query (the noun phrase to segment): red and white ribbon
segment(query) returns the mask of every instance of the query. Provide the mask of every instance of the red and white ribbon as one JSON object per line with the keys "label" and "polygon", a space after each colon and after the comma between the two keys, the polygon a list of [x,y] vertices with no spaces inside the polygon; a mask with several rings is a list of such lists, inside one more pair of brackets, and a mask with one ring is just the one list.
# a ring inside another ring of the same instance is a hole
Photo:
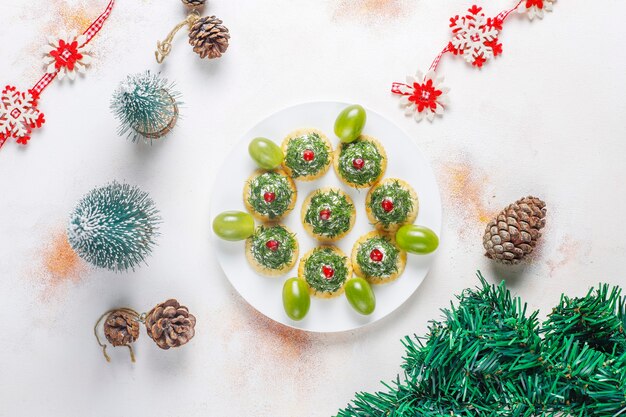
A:
{"label": "red and white ribbon", "polygon": [[[21,92],[13,86],[7,85],[0,96],[0,149],[7,139],[13,137],[21,144],[27,144],[33,129],[41,127],[45,121],[44,116],[37,108],[37,101],[41,94],[57,76],[59,72],[57,71],[52,73],[46,72],[31,89],[26,92]],[[110,15],[116,0],[110,0],[104,12],[83,32],[82,43],[77,47],[84,47],[97,35]]]}

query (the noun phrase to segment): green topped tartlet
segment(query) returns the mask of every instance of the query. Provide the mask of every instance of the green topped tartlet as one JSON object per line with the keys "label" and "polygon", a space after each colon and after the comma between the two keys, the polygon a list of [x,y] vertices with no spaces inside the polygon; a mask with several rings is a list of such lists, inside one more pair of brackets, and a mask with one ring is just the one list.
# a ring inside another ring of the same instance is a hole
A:
{"label": "green topped tartlet", "polygon": [[305,200],[302,206],[301,215],[304,228],[310,235],[319,240],[325,242],[333,242],[339,240],[349,233],[354,225],[356,217],[356,210],[352,200],[346,193],[339,189],[333,188],[323,188],[312,192]]}
{"label": "green topped tartlet", "polygon": [[387,160],[386,153],[383,147],[375,138],[365,135],[361,135],[356,141],[349,143],[341,143],[334,156],[334,168],[339,178],[346,184],[355,188],[367,188],[379,181],[383,176],[386,170],[387,164]]}
{"label": "green topped tartlet", "polygon": [[346,255],[338,248],[333,246],[321,246],[311,250],[303,256],[299,263],[298,274],[300,278],[305,280],[309,285],[310,293],[314,296],[321,298],[330,298],[338,296],[344,291],[344,286],[347,280],[352,277],[352,266],[350,261]]}
{"label": "green topped tartlet", "polygon": [[253,268],[260,274],[268,276],[277,276],[285,274],[294,266],[299,254],[299,247],[298,242],[294,234],[288,229],[282,225],[265,226],[261,225],[256,230],[254,234],[246,240],[246,257]]}
{"label": "green topped tartlet", "polygon": [[296,202],[297,192],[294,182],[282,170],[270,171],[258,170],[249,178],[244,187],[243,197],[246,208],[253,216],[262,221],[277,221],[294,208]]}
{"label": "green topped tartlet", "polygon": [[377,231],[373,231],[364,235],[356,241],[353,247],[351,258],[355,274],[367,280],[373,284],[380,284],[392,281],[399,277],[405,269],[406,263],[406,252],[400,250],[390,238]]}
{"label": "green topped tartlet", "polygon": [[325,134],[316,129],[299,129],[289,134],[284,140],[282,144],[282,148],[284,155],[283,167],[289,176],[295,179],[303,181],[311,181],[320,177],[326,173],[330,166],[332,155],[332,146]]}
{"label": "green topped tartlet", "polygon": [[419,205],[417,194],[409,184],[402,180],[394,178],[388,178],[373,186],[368,193],[365,202],[367,215],[370,221],[377,229],[387,231],[395,231],[401,226],[405,224],[413,223],[417,217]]}

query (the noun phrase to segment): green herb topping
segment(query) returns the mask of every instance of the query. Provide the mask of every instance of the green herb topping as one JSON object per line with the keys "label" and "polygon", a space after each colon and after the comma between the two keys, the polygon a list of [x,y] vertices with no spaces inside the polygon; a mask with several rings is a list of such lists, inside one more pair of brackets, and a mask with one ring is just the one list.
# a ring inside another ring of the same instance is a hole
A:
{"label": "green herb topping", "polygon": [[362,185],[371,183],[379,178],[382,172],[382,165],[383,157],[374,143],[367,140],[360,139],[354,142],[346,144],[342,144],[339,157],[338,166],[339,173],[344,179],[350,183],[358,185]]}
{"label": "green herb topping", "polygon": [[252,179],[249,183],[250,193],[248,197],[248,202],[256,212],[271,219],[281,217],[288,210],[294,196],[294,191],[287,177],[279,173],[270,171],[262,174]]}
{"label": "green herb topping", "polygon": [[304,222],[311,226],[314,234],[320,235],[331,238],[344,233],[350,229],[354,206],[343,193],[338,190],[331,190],[329,191],[318,191],[312,196],[311,201],[304,218]]}
{"label": "green herb topping", "polygon": [[316,133],[309,133],[290,139],[287,145],[285,159],[285,165],[291,169],[293,178],[303,177],[316,174],[326,167],[330,162],[330,150],[324,140]]}
{"label": "green herb topping", "polygon": [[254,235],[250,237],[251,241],[251,251],[252,255],[257,262],[267,268],[277,270],[283,268],[291,262],[297,246],[295,235],[282,226],[277,225],[272,227],[259,226]]}
{"label": "green herb topping", "polygon": [[358,264],[366,278],[375,277],[387,277],[398,271],[397,261],[400,252],[387,238],[380,236],[376,236],[364,241],[357,250],[357,254],[356,259]]}
{"label": "green herb topping", "polygon": [[341,287],[348,277],[348,269],[346,266],[347,257],[341,255],[328,248],[316,248],[306,260],[304,270],[304,278],[312,288],[319,292],[327,292],[331,293],[335,292]]}
{"label": "green herb topping", "polygon": [[382,185],[376,188],[372,193],[369,206],[374,216],[380,224],[386,227],[390,225],[400,224],[406,220],[413,209],[415,203],[409,191],[402,187],[398,181],[394,181]]}

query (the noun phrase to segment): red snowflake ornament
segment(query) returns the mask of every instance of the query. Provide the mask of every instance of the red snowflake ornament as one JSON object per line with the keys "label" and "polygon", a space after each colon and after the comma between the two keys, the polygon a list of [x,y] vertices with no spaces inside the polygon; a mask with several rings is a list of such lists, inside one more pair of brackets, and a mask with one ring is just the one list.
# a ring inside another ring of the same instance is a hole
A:
{"label": "red snowflake ornament", "polygon": [[450,19],[450,26],[452,29],[453,37],[448,46],[449,50],[456,55],[462,55],[467,62],[479,68],[488,60],[502,54],[502,45],[498,43],[498,38],[499,32],[502,28],[501,20],[494,18],[487,18],[482,12],[482,8],[475,5],[467,11],[470,13],[461,17],[458,15]]}
{"label": "red snowflake ornament", "polygon": [[13,86],[6,86],[0,97],[0,147],[10,137],[17,139],[17,143],[26,144],[31,137],[32,129],[39,128],[45,123],[44,114],[39,111],[37,107],[37,103],[38,95],[31,90],[27,92],[22,92]]}
{"label": "red snowflake ornament", "polygon": [[431,70],[425,76],[419,71],[416,76],[407,76],[407,83],[394,83],[392,87],[392,93],[403,96],[400,99],[400,106],[405,108],[405,114],[409,117],[412,113],[415,119],[418,122],[425,118],[431,122],[433,121],[436,115],[442,116],[445,107],[448,103],[448,95],[449,89],[443,86],[443,77],[436,77],[435,72]]}
{"label": "red snowflake ornament", "polygon": [[59,79],[63,79],[66,74],[71,80],[75,79],[77,73],[85,73],[87,65],[91,64],[91,58],[89,54],[91,50],[90,46],[86,45],[87,39],[85,35],[78,36],[74,30],[68,34],[64,34],[58,38],[50,37],[48,40],[49,44],[45,47],[43,51],[45,55],[43,62],[46,67],[46,73],[51,74],[58,73]]}
{"label": "red snowflake ornament", "polygon": [[536,17],[542,19],[544,16],[544,12],[551,12],[553,9],[553,5],[556,0],[522,0],[517,10],[519,13],[526,14],[531,21]]}

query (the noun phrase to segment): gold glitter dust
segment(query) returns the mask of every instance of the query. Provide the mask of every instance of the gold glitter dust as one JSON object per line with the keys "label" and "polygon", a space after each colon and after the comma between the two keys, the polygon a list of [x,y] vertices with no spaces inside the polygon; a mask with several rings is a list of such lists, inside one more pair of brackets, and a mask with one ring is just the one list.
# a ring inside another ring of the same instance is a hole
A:
{"label": "gold glitter dust", "polygon": [[370,23],[380,23],[392,21],[410,14],[407,0],[338,0],[334,8],[333,16],[333,20],[347,20],[366,21]]}
{"label": "gold glitter dust", "polygon": [[557,250],[557,253],[549,259],[546,263],[548,267],[549,275],[551,277],[561,269],[576,261],[589,255],[590,247],[586,247],[579,241],[568,235],[564,237]]}
{"label": "gold glitter dust", "polygon": [[487,187],[489,183],[489,178],[485,173],[478,169],[468,162],[454,162],[452,163],[445,163],[442,167],[442,185],[444,186],[443,197],[448,207],[454,211],[464,222],[480,223],[485,225],[497,214],[497,210],[490,209],[486,202]]}
{"label": "gold glitter dust", "polygon": [[59,230],[52,233],[44,247],[39,251],[39,269],[35,275],[40,279],[44,298],[49,298],[55,294],[69,283],[76,283],[80,281],[83,276],[88,270],[87,264],[79,258],[69,244],[65,230]]}

